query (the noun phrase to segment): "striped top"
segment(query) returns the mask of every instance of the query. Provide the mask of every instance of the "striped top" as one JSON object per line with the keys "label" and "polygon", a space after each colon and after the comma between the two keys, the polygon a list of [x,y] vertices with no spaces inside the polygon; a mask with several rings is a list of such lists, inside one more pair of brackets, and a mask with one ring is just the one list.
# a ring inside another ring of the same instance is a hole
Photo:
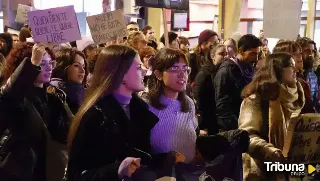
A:
{"label": "striped top", "polygon": [[195,107],[193,101],[188,97],[187,97],[190,107],[190,112],[185,113],[181,111],[181,106],[179,101],[170,99],[162,95],[161,99],[161,103],[167,106],[164,110],[159,110],[149,105],[149,110],[155,114],[159,118],[159,122],[155,125],[151,132],[151,137],[152,153],[166,153],[172,151],[176,151],[182,153],[185,157],[186,163],[190,162],[194,157],[196,152],[196,130],[198,126],[198,123],[195,117]]}

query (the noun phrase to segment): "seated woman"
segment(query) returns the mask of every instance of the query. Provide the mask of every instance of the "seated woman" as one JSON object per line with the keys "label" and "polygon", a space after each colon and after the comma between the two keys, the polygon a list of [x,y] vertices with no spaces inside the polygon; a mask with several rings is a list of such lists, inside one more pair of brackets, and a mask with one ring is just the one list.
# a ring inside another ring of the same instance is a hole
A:
{"label": "seated woman", "polygon": [[[67,98],[67,102],[72,112],[75,114],[78,110],[83,101],[85,92],[85,86],[87,82],[88,68],[86,60],[83,53],[75,49],[71,48],[63,48],[57,52],[56,55],[57,66],[55,68],[52,72],[52,79],[50,84],[57,87],[65,92]],[[53,87],[48,87],[50,91],[56,91],[51,89]]]}
{"label": "seated woman", "polygon": [[146,73],[146,70],[143,65],[137,52],[133,49],[129,47],[121,45],[110,45],[102,50],[97,60],[93,74],[92,81],[87,91],[87,97],[76,115],[69,133],[69,161],[67,171],[67,181],[119,181],[126,177],[130,177],[140,164],[140,157],[143,164],[149,158],[147,154],[151,152],[150,136],[151,130],[158,121],[158,118],[148,110],[148,105],[133,93],[144,90],[144,84],[143,79]]}
{"label": "seated woman", "polygon": [[284,156],[282,152],[287,132],[287,126],[291,118],[298,115],[303,107],[305,102],[303,88],[296,78],[296,72],[295,63],[291,55],[284,53],[270,54],[266,58],[266,65],[258,70],[251,83],[246,86],[242,92],[242,95],[244,99],[241,106],[239,120],[239,129],[243,129],[249,132],[250,138],[250,143],[248,153],[243,155],[244,165],[244,180],[259,180],[264,181],[277,180],[275,172],[266,172],[263,162],[269,161],[274,162],[284,162]]}

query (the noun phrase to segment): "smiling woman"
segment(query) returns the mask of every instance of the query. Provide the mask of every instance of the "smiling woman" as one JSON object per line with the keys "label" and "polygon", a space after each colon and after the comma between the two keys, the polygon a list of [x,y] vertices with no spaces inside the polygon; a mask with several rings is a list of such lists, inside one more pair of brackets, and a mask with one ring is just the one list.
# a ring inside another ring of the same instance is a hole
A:
{"label": "smiling woman", "polygon": [[88,74],[87,63],[85,57],[83,53],[75,49],[69,48],[64,48],[56,53],[56,57],[57,65],[55,69],[53,70],[52,75],[51,85],[55,86],[61,89],[66,93],[67,97],[67,102],[72,112],[76,113],[82,102],[84,98],[85,88],[87,81],[86,79]]}

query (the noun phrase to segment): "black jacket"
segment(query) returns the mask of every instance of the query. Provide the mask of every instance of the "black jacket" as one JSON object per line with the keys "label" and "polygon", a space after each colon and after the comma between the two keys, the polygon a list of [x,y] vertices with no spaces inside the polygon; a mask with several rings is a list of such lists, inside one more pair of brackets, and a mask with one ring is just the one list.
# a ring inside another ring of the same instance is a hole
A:
{"label": "black jacket", "polygon": [[0,100],[1,108],[0,113],[1,117],[0,136],[7,128],[12,134],[10,141],[4,146],[4,150],[7,154],[8,161],[4,167],[0,171],[5,180],[19,180],[46,181],[49,174],[47,171],[47,164],[54,167],[50,171],[55,172],[54,175],[62,179],[64,167],[62,160],[53,160],[56,162],[50,164],[47,159],[49,156],[58,159],[64,159],[52,156],[51,154],[59,154],[50,149],[48,153],[48,148],[52,148],[50,144],[54,141],[65,146],[69,127],[69,121],[72,116],[65,103],[65,96],[57,92],[54,94],[47,93],[45,88],[37,88],[32,85],[41,71],[39,67],[32,65],[30,59],[25,59],[19,66],[10,78],[10,81],[0,89]]}
{"label": "black jacket", "polygon": [[50,83],[52,86],[57,87],[63,91],[66,95],[67,96],[66,99],[67,103],[73,114],[76,114],[82,103],[84,99],[85,93],[85,87],[81,84],[70,81],[65,81],[61,79],[57,78],[53,78]]}
{"label": "black jacket", "polygon": [[193,83],[195,80],[196,75],[197,75],[201,68],[204,64],[205,60],[205,56],[202,52],[200,55],[197,55],[196,53],[192,53],[188,55],[189,66],[191,67],[191,72],[189,78],[190,83]]}
{"label": "black jacket", "polygon": [[219,129],[217,124],[215,108],[216,104],[215,103],[214,78],[216,73],[217,66],[211,63],[206,63],[201,69],[197,75],[195,79],[193,88],[192,89],[193,94],[196,101],[197,112],[200,114],[199,124],[199,128],[202,129],[208,129],[208,131],[210,135],[218,133]]}
{"label": "black jacket", "polygon": [[214,81],[215,98],[217,122],[218,122],[220,128],[225,131],[236,129],[238,128],[238,119],[240,110],[241,102],[242,104],[241,92],[246,84],[241,72],[241,70],[237,64],[233,60],[229,59],[221,64],[218,69]]}
{"label": "black jacket", "polygon": [[143,151],[149,153],[151,152],[150,138],[151,130],[158,121],[158,118],[148,110],[148,105],[134,94],[129,105],[130,113],[130,121],[127,117],[124,111],[112,94],[102,98],[86,112],[81,121],[71,147],[68,166],[67,175],[68,181],[118,181],[118,169],[121,162],[127,157],[142,157],[142,163],[147,161],[135,148]]}

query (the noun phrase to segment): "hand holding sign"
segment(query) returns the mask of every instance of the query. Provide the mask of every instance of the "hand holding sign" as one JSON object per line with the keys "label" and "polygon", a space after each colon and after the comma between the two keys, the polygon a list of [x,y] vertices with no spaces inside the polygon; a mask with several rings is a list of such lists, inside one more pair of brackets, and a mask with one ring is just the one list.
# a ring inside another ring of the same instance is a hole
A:
{"label": "hand holding sign", "polygon": [[33,46],[32,53],[31,61],[33,65],[40,66],[40,63],[41,65],[43,55],[46,53],[46,49],[45,51],[46,46],[42,44],[36,44]]}
{"label": "hand holding sign", "polygon": [[45,10],[31,11],[28,13],[29,25],[31,26],[33,37],[35,42],[61,43],[73,41],[81,39],[80,31],[79,28],[75,11],[73,6],[65,6],[67,7],[62,7],[49,9]]}

